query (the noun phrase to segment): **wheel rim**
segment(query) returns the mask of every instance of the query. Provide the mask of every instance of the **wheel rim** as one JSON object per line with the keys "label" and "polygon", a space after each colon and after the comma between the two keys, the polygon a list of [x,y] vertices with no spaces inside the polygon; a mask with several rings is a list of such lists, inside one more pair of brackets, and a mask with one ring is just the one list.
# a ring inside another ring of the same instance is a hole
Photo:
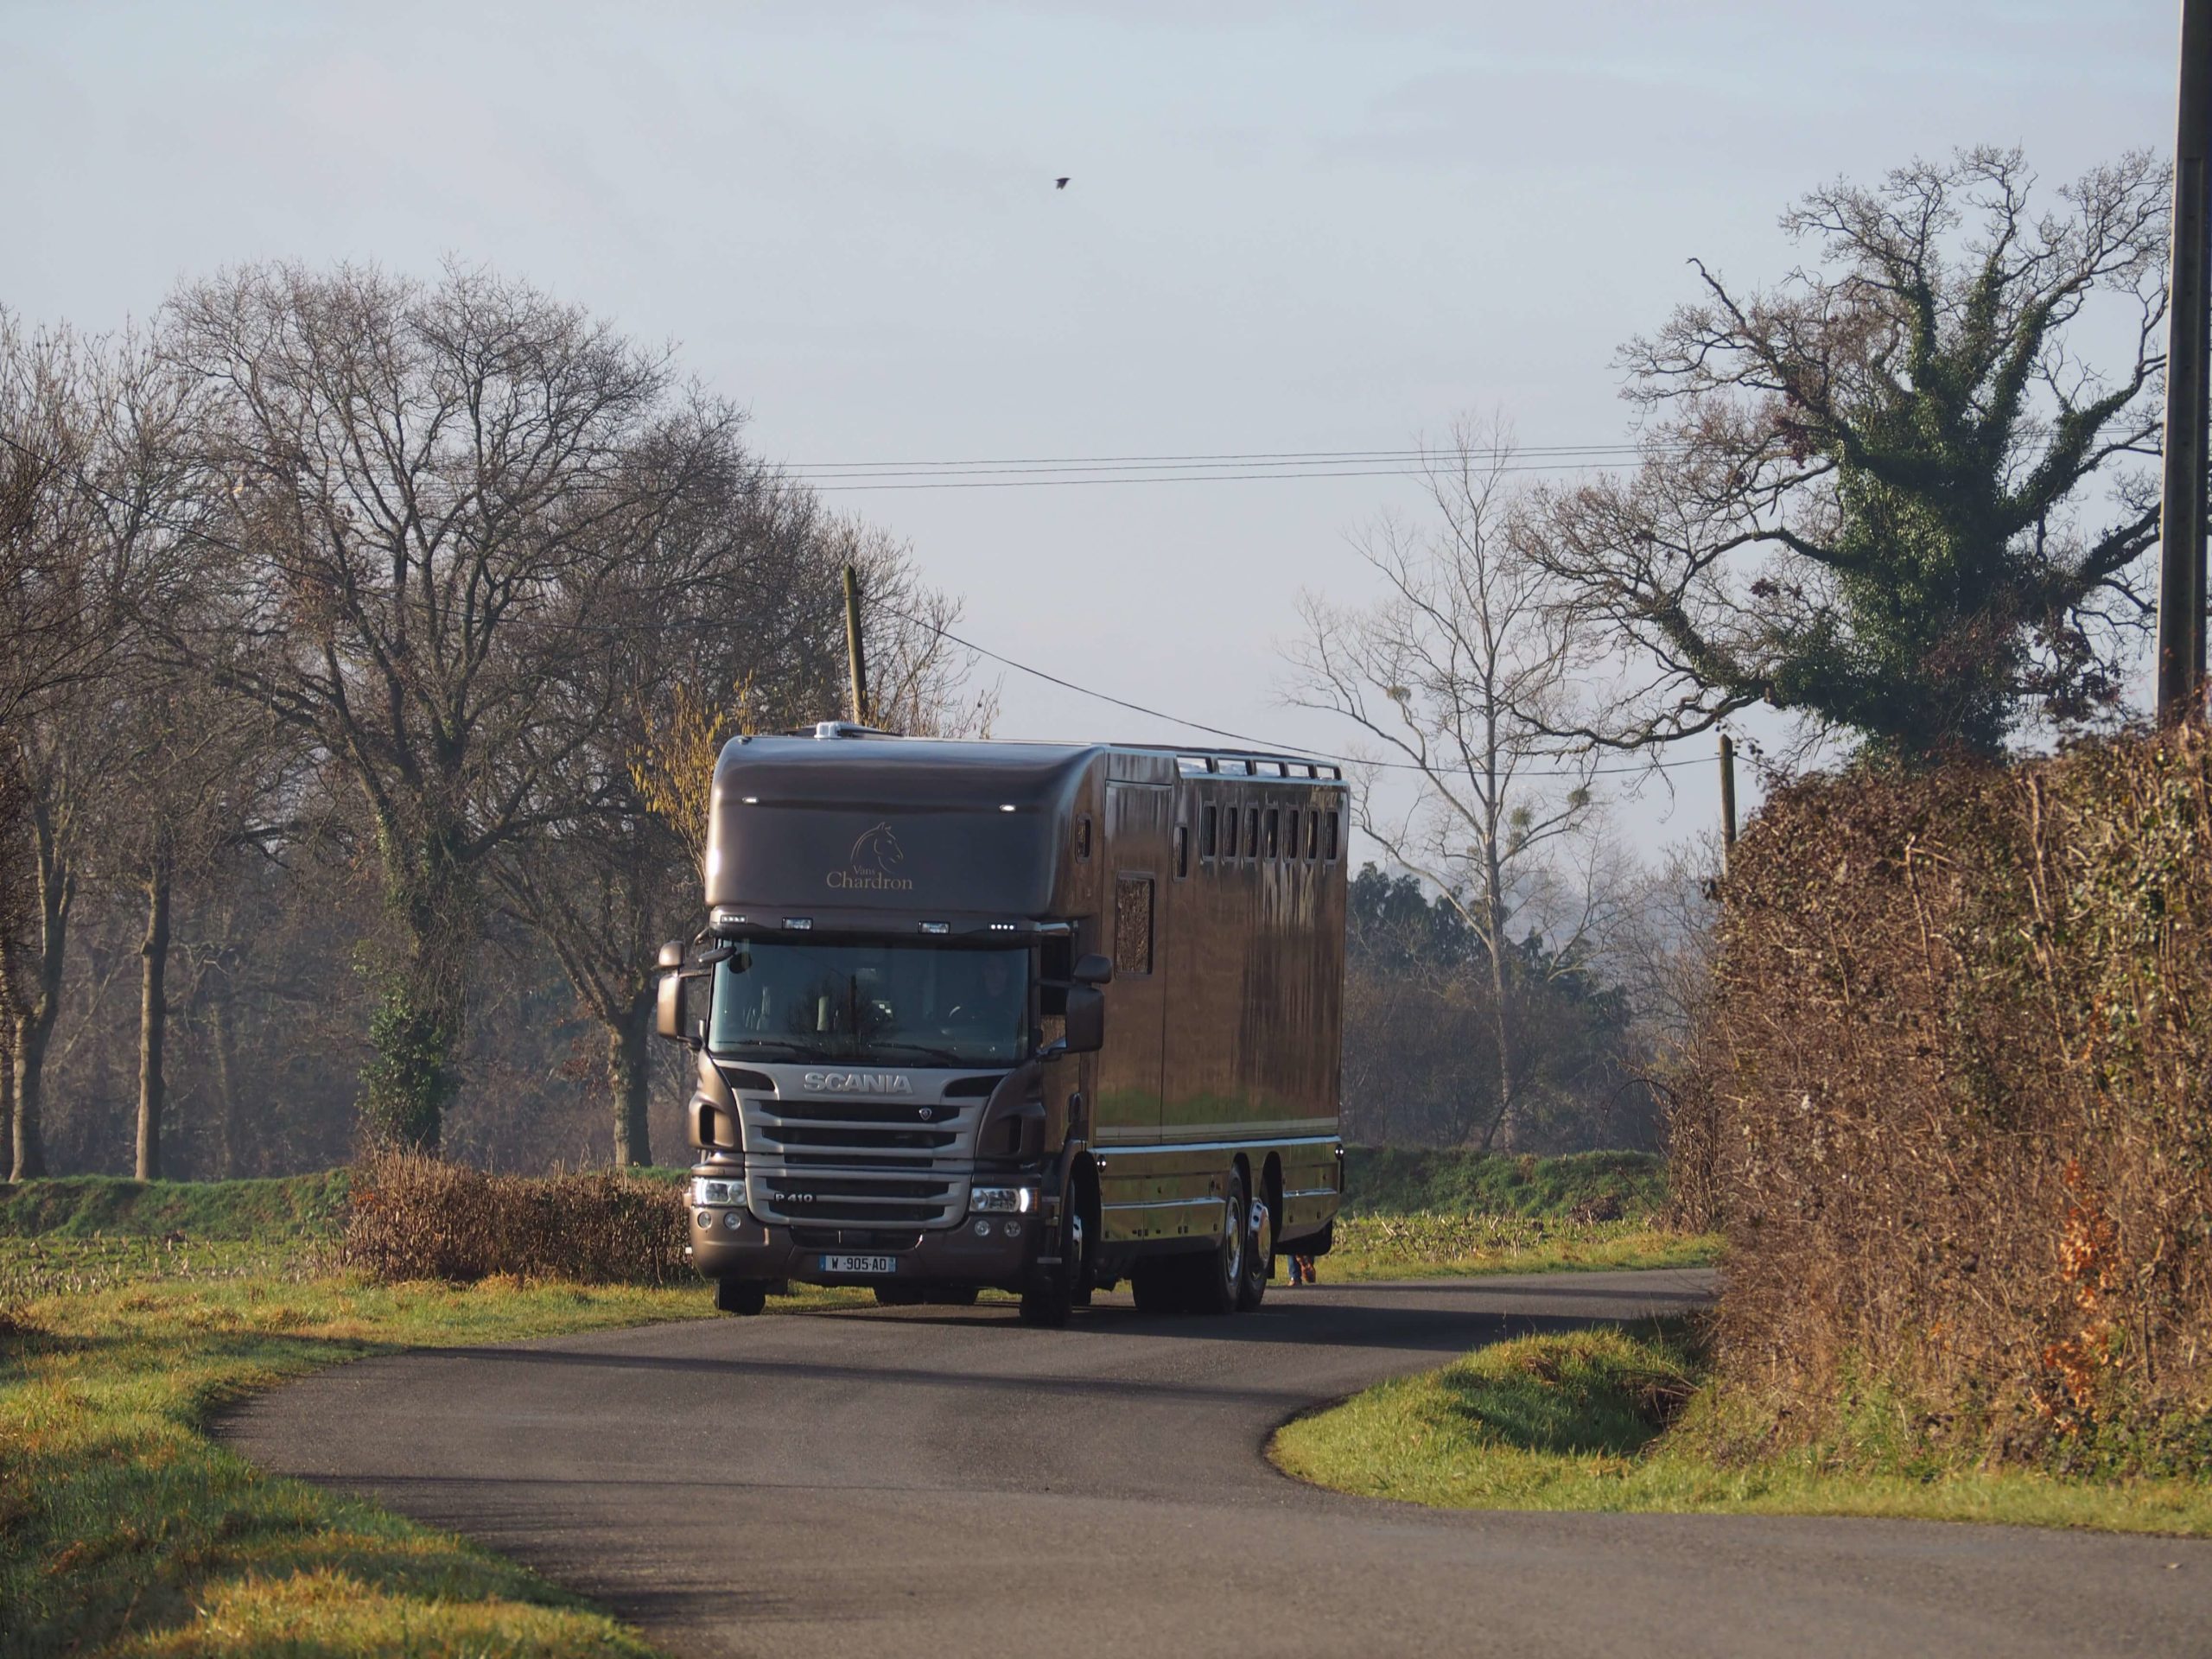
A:
{"label": "wheel rim", "polygon": [[1231,1292],[1241,1289],[1245,1260],[1245,1231],[1249,1224],[1241,1185],[1233,1180],[1230,1191],[1230,1215],[1225,1230],[1228,1249],[1225,1264],[1225,1279]]}

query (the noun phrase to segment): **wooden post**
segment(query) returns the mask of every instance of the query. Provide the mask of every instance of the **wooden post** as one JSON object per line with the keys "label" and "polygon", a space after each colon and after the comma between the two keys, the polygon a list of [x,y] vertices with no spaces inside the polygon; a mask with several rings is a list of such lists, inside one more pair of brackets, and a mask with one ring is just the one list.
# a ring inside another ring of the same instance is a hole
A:
{"label": "wooden post", "polygon": [[1732,739],[1724,732],[1719,740],[1720,794],[1724,855],[1733,849],[1737,835],[1734,749]]}
{"label": "wooden post", "polygon": [[851,718],[856,725],[869,724],[868,705],[859,579],[855,568],[849,565],[842,569],[850,680]]}

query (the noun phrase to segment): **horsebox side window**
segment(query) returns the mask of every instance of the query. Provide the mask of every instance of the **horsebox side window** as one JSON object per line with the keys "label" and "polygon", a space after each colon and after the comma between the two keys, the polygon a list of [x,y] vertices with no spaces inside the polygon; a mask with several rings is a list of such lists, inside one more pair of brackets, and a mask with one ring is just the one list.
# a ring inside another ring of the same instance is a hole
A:
{"label": "horsebox side window", "polygon": [[1079,817],[1077,821],[1075,836],[1076,855],[1078,861],[1088,861],[1091,852],[1092,823],[1090,817],[1086,814]]}
{"label": "horsebox side window", "polygon": [[1339,814],[1332,810],[1327,816],[1325,849],[1325,858],[1333,861],[1338,855],[1338,840]]}
{"label": "horsebox side window", "polygon": [[1200,854],[1202,859],[1210,860],[1217,856],[1218,809],[1214,804],[1207,804],[1203,809],[1201,822]]}
{"label": "horsebox side window", "polygon": [[1255,859],[1260,855],[1260,810],[1255,806],[1247,809],[1245,822],[1246,856]]}
{"label": "horsebox side window", "polygon": [[1272,861],[1279,855],[1280,810],[1271,807],[1266,812],[1266,856]]}
{"label": "horsebox side window", "polygon": [[1222,856],[1232,860],[1237,855],[1239,842],[1238,830],[1240,813],[1233,804],[1226,810]]}
{"label": "horsebox side window", "polygon": [[1310,861],[1315,859],[1319,850],[1320,820],[1321,815],[1317,810],[1306,813],[1306,835],[1304,857]]}
{"label": "horsebox side window", "polygon": [[1295,860],[1300,856],[1300,813],[1294,808],[1287,810],[1284,853],[1287,859]]}
{"label": "horsebox side window", "polygon": [[1189,829],[1186,824],[1177,823],[1173,830],[1174,869],[1178,880],[1187,877],[1189,871]]}
{"label": "horsebox side window", "polygon": [[1148,975],[1152,969],[1152,946],[1154,880],[1149,875],[1117,875],[1116,891],[1115,962],[1117,975]]}

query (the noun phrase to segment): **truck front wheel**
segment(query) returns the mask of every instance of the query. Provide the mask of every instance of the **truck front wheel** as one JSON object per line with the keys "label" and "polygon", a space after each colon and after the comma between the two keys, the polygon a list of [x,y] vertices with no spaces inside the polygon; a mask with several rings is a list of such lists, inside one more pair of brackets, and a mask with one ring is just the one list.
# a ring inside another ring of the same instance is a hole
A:
{"label": "truck front wheel", "polygon": [[768,1287],[765,1281],[725,1279],[715,1282],[715,1304],[719,1311],[729,1314],[743,1316],[759,1315],[765,1309]]}

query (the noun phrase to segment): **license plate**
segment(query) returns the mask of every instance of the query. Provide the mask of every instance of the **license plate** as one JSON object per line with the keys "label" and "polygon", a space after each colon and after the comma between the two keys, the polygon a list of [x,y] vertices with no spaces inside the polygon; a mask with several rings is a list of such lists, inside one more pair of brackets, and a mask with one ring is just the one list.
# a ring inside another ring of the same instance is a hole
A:
{"label": "license plate", "polygon": [[826,1274],[894,1274],[897,1270],[897,1258],[889,1255],[824,1255],[820,1259],[820,1271]]}

